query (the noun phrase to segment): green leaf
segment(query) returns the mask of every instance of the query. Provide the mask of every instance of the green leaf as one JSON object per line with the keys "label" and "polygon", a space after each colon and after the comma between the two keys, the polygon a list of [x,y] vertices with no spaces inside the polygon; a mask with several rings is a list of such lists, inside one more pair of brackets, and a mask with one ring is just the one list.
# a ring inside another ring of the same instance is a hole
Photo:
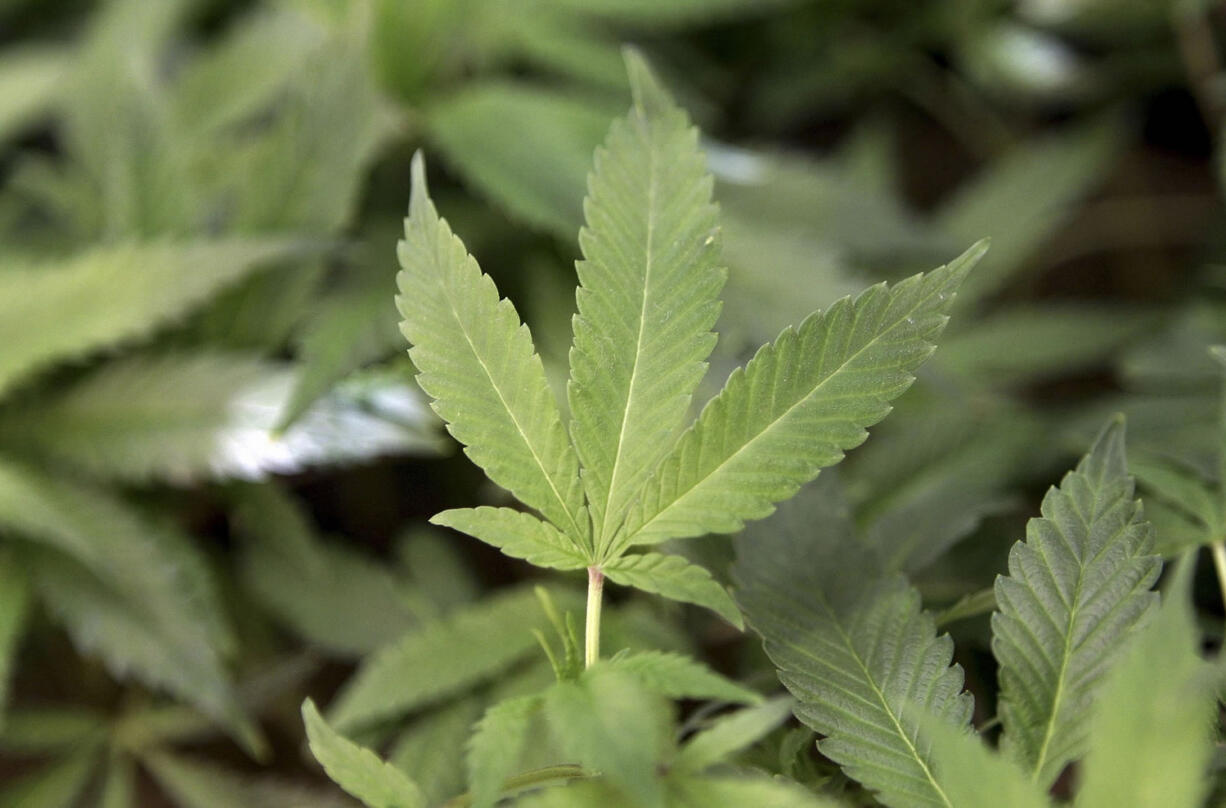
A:
{"label": "green leaf", "polygon": [[427,193],[422,158],[417,154],[413,166],[413,190],[404,238],[398,245],[399,264],[397,304],[404,318],[400,328],[411,343],[410,356],[419,370],[418,382],[435,400],[434,407],[472,460],[485,470],[489,478],[544,515],[571,536],[586,539],[589,530],[576,456],[569,442],[539,356],[534,353],[531,337],[509,300],[500,300],[492,280],[483,273],[444,220],[440,219]]}
{"label": "green leaf", "polygon": [[54,549],[76,560],[102,583],[165,632],[170,647],[177,647],[193,658],[211,658],[210,666],[216,666],[235,645],[231,630],[225,619],[211,571],[202,555],[189,538],[168,524],[156,522],[106,491],[45,474],[30,467],[0,460],[0,528]]}
{"label": "green leaf", "polygon": [[593,149],[599,144],[615,111],[603,104],[575,96],[507,82],[476,81],[441,99],[429,111],[431,138],[471,185],[500,204],[508,213],[571,241],[581,224],[584,181],[589,171]]}
{"label": "green leaf", "polygon": [[98,808],[137,808],[136,795],[136,776],[135,767],[130,759],[120,753],[112,753],[108,762],[98,801]]}
{"label": "green leaf", "polygon": [[30,606],[30,588],[25,572],[10,554],[0,552],[0,731],[5,726],[5,710],[8,700],[9,684],[17,650]]}
{"label": "green leaf", "polygon": [[706,569],[688,562],[679,556],[656,553],[644,553],[617,557],[601,566],[605,575],[614,582],[683,602],[692,603],[710,608],[739,629],[743,629],[743,621],[740,611],[722,584],[715,580]]}
{"label": "green leaf", "polygon": [[368,657],[339,695],[331,709],[332,719],[339,727],[347,729],[392,718],[491,679],[537,647],[532,628],[544,629],[547,624],[531,589],[516,589],[497,594],[439,620],[421,625]]}
{"label": "green leaf", "polygon": [[765,517],[822,469],[840,461],[845,451],[864,442],[865,428],[881,420],[889,411],[889,403],[911,384],[914,372],[931,351],[947,320],[947,312],[961,280],[987,248],[980,242],[953,262],[930,273],[909,278],[891,288],[883,284],[871,287],[854,300],[845,298],[809,318],[797,329],[787,328],[774,343],[763,347],[743,370],[737,370],[663,462],[656,480],[629,515],[621,544],[653,543],[673,538],[739,530],[747,520]]}
{"label": "green leaf", "polygon": [[403,733],[396,739],[389,753],[389,762],[401,769],[419,786],[432,806],[464,791],[466,783],[464,761],[465,745],[469,739],[474,725],[482,716],[483,699],[479,697],[464,697],[423,714],[415,716]]}
{"label": "green leaf", "polygon": [[515,772],[515,767],[528,740],[528,734],[532,719],[540,711],[543,702],[541,696],[526,696],[507,700],[489,708],[477,725],[468,746],[467,767],[473,808],[492,808],[503,788],[504,781]]}
{"label": "green leaf", "polygon": [[406,379],[376,383],[368,393],[359,382],[318,403],[295,427],[281,436],[274,432],[278,411],[285,406],[294,384],[293,367],[248,355],[202,352],[133,357],[109,363],[62,391],[18,407],[0,417],[0,430],[12,436],[13,447],[82,469],[96,476],[143,482],[154,478],[182,485],[209,478],[261,479],[271,473],[292,473],[310,466],[340,463],[385,454],[435,450],[440,437],[418,391]]}
{"label": "green leaf", "polygon": [[1209,773],[1218,718],[1213,693],[1213,675],[1199,657],[1200,635],[1190,600],[1192,566],[1188,558],[1179,564],[1156,617],[1140,631],[1106,676],[1089,716],[1089,742],[1081,773],[1075,808],[1114,808],[1121,805],[1160,805],[1164,808],[1192,808],[1203,805],[1209,789]]}
{"label": "green leaf", "polygon": [[311,700],[307,699],[303,704],[302,712],[311,751],[329,776],[347,792],[360,800],[371,808],[426,808],[427,800],[420,790],[402,771],[378,758],[372,751],[358,745],[336,732],[322,717]]}
{"label": "green leaf", "polygon": [[283,433],[308,411],[312,404],[349,373],[369,362],[395,353],[402,345],[394,309],[389,298],[389,278],[372,275],[367,282],[339,290],[316,302],[312,316],[296,339],[301,368],[292,392],[274,427],[275,431]]}
{"label": "green leaf", "polygon": [[793,701],[790,697],[776,697],[761,704],[733,712],[719,717],[708,727],[692,736],[680,750],[674,765],[675,769],[696,772],[722,761],[737,752],[756,743],[791,717]]}
{"label": "green leaf", "polygon": [[[288,241],[236,239],[187,243],[154,243],[94,247],[75,256],[48,265],[7,267],[0,271],[0,342],[7,346],[0,358],[0,393],[37,367],[147,336],[154,329],[176,319],[226,286],[273,260],[291,254],[296,248]],[[54,313],[54,322],[48,321],[48,312]]]}
{"label": "green leaf", "polygon": [[43,47],[15,47],[9,46],[0,60],[0,144],[32,122],[50,107],[66,65],[66,55],[62,50]]}
{"label": "green leaf", "polygon": [[995,587],[999,611],[992,616],[993,650],[1000,665],[1001,692],[999,710],[1004,729],[1003,748],[1015,757],[1041,786],[1051,786],[1065,766],[1084,752],[1088,730],[1088,718],[1105,673],[1123,639],[1158,598],[1150,590],[1161,569],[1160,559],[1149,554],[1152,532],[1142,516],[1126,466],[1123,419],[1116,418],[1104,428],[1087,456],[1043,499],[1040,518],[1029,520],[1026,543],[1016,543],[1009,553],[1009,575],[997,578]]}
{"label": "green leaf", "polygon": [[362,656],[400,637],[416,623],[415,615],[406,602],[406,587],[392,575],[387,567],[339,545],[322,542],[316,535],[306,513],[297,503],[269,484],[246,488],[233,521],[236,534],[244,538],[239,556],[239,578],[259,603],[310,643],[341,656]]}
{"label": "green leaf", "polygon": [[924,726],[923,733],[930,744],[930,756],[951,805],[957,808],[977,808],[988,805],[1004,808],[1049,808],[1052,804],[1042,786],[1033,782],[1013,760],[990,749],[975,732],[952,727],[939,721],[931,721]]}
{"label": "green leaf", "polygon": [[646,690],[674,699],[710,699],[755,705],[763,700],[760,695],[715,672],[702,663],[681,654],[655,651],[623,653],[604,661],[601,665],[615,671],[632,676]]}
{"label": "green leaf", "polygon": [[698,144],[698,134],[683,111],[677,108],[637,53],[627,49],[626,58],[635,102],[627,118],[615,122],[596,158],[584,207],[587,224],[579,235],[584,258],[576,264],[579,280],[568,393],[572,415],[571,432],[583,469],[583,480],[599,553],[609,546],[627,511],[682,426],[716,338],[711,329],[720,311],[719,294],[727,274],[717,264],[719,254],[717,210],[712,201],[713,182]]}
{"label": "green leaf", "polygon": [[934,224],[955,243],[988,235],[993,241],[993,248],[980,270],[968,281],[959,304],[964,309],[996,291],[1025,265],[1036,249],[1045,243],[1074,210],[1074,205],[1098,184],[1121,152],[1123,128],[1117,119],[1108,118],[1021,144],[957,190],[957,194],[939,211]]}
{"label": "green leaf", "polygon": [[156,609],[166,601],[137,605],[104,586],[79,566],[49,554],[30,554],[40,598],[49,610],[63,623],[82,653],[99,655],[116,678],[136,677],[157,689],[165,689],[201,711],[222,726],[255,758],[264,755],[264,740],[239,703],[213,648],[199,637],[199,629],[174,635]]}
{"label": "green leaf", "polygon": [[577,681],[557,683],[545,696],[545,713],[557,744],[586,768],[599,771],[613,784],[639,804],[648,808],[664,808],[664,787],[658,775],[658,766],[667,742],[667,709],[629,674],[601,664],[588,669]]}
{"label": "green leaf", "polygon": [[104,741],[110,729],[108,721],[100,714],[77,708],[26,708],[13,710],[0,732],[0,748],[15,755],[30,757],[64,753],[83,744]]}
{"label": "green leaf", "polygon": [[805,519],[804,532],[783,530],[777,524],[791,516],[798,503],[788,503],[777,520],[754,526],[736,541],[738,560],[734,568],[738,599],[751,626],[763,636],[766,652],[779,670],[780,679],[797,700],[796,717],[824,736],[818,749],[871,791],[888,807],[951,806],[925,746],[916,740],[923,710],[958,728],[968,725],[972,710],[971,697],[962,693],[962,668],[951,664],[954,643],[946,636],[937,636],[933,618],[921,610],[919,593],[899,574],[880,574],[876,563],[856,540],[845,508],[832,496]]}
{"label": "green leaf", "polygon": [[1144,489],[1157,500],[1168,504],[1186,517],[1190,517],[1196,521],[1204,535],[1202,541],[1208,542],[1220,537],[1220,524],[1223,518],[1219,511],[1217,495],[1195,471],[1158,455],[1134,455],[1129,462],[1129,469]]}
{"label": "green leaf", "polygon": [[156,751],[142,755],[142,762],[164,792],[181,808],[233,808],[237,806],[258,806],[262,808],[348,808],[353,804],[340,797],[295,785],[274,778],[245,776],[207,761]]}
{"label": "green leaf", "polygon": [[481,540],[497,548],[510,557],[524,559],[537,566],[566,570],[580,569],[591,563],[588,552],[551,524],[525,513],[508,508],[482,507],[475,508],[453,509],[436,514],[430,521],[435,524],[451,528]]}
{"label": "green leaf", "polygon": [[46,766],[39,771],[8,784],[0,792],[0,805],[11,806],[15,808],[70,808],[76,804],[98,762],[99,750],[95,747],[78,750],[61,760]]}

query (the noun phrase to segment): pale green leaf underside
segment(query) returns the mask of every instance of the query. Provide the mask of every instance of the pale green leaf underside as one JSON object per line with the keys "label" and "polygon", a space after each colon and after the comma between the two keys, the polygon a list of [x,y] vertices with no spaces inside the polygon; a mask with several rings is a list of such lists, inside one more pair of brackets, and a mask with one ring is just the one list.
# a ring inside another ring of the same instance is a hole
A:
{"label": "pale green leaf underside", "polygon": [[1000,665],[1001,696],[999,710],[1004,728],[1003,747],[1017,758],[1040,785],[1049,786],[1068,763],[1083,754],[1088,735],[1088,717],[1103,676],[1125,636],[1157,598],[1150,590],[1160,570],[1160,559],[1149,554],[1150,528],[1143,520],[1125,464],[1123,421],[1115,421],[1104,430],[1086,458],[1043,498],[1040,517],[1029,521],[1026,541],[1014,545],[1008,558],[1009,575],[998,577],[995,588],[999,611],[992,616],[993,650]]}
{"label": "pale green leaf underside", "polygon": [[583,568],[590,563],[589,556],[568,537],[551,524],[525,513],[513,509],[484,506],[476,508],[446,510],[430,518],[432,523],[460,531],[496,547],[510,557],[524,559],[537,566],[566,570]]}
{"label": "pale green leaf underside", "polygon": [[1212,689],[1214,679],[1220,680],[1220,666],[1213,672],[1199,657],[1200,632],[1196,624],[1189,593],[1192,565],[1186,560],[1178,567],[1155,618],[1141,630],[1105,678],[1090,718],[1090,738],[1079,781],[1076,808],[1114,808],[1125,805],[1195,808],[1203,805],[1211,784],[1209,775],[1215,750],[1217,712]]}
{"label": "pale green leaf underside", "polygon": [[605,575],[614,582],[679,601],[696,604],[713,610],[726,620],[739,628],[743,628],[743,620],[739,610],[725,588],[704,569],[678,556],[658,553],[647,553],[620,556],[602,566]]}
{"label": "pale green leaf underside", "polygon": [[303,704],[302,711],[311,750],[329,776],[346,791],[371,808],[426,808],[427,800],[420,790],[403,772],[378,758],[372,751],[356,744],[338,733],[321,717],[313,702],[309,699]]}
{"label": "pale green leaf underside", "polygon": [[597,151],[584,208],[587,222],[579,237],[585,258],[577,263],[579,280],[568,393],[573,419],[569,427],[579,456],[598,549],[607,547],[629,506],[681,427],[715,341],[711,328],[718,315],[725,272],[718,267],[717,210],[711,200],[713,186],[695,130],[655,80],[640,57],[628,51],[627,60],[635,102],[627,117],[615,122],[602,148]]}
{"label": "pale green leaf underside", "polygon": [[646,651],[615,656],[600,663],[605,668],[631,675],[647,690],[669,698],[682,699],[709,699],[748,704],[758,704],[763,700],[759,694],[715,672],[702,663],[681,654],[656,651]]}
{"label": "pale green leaf underside", "polygon": [[515,773],[515,768],[527,739],[531,721],[542,705],[542,697],[534,695],[509,699],[489,708],[476,726],[469,742],[466,762],[473,808],[492,808],[500,793],[506,778]]}
{"label": "pale green leaf underside", "polygon": [[531,337],[509,300],[500,300],[492,279],[484,275],[445,221],[441,220],[427,193],[421,155],[414,158],[410,215],[405,221],[405,238],[399,243],[398,306],[403,318],[401,329],[411,345],[409,353],[419,371],[418,382],[435,400],[434,407],[471,459],[485,470],[488,476],[572,536],[587,537],[588,529],[576,456],[568,438]]}
{"label": "pale green leaf underside", "polygon": [[779,519],[757,525],[737,540],[736,593],[751,626],[764,637],[766,651],[779,671],[780,679],[797,700],[796,716],[824,736],[819,749],[891,808],[951,807],[919,731],[925,712],[954,727],[967,727],[973,707],[969,694],[962,694],[963,671],[952,663],[953,644],[948,636],[938,636],[931,616],[921,610],[919,593],[899,574],[878,575],[859,547],[844,516],[814,512],[806,535],[780,529]]}
{"label": "pale green leaf underside", "polygon": [[643,544],[713,532],[735,532],[748,520],[764,517],[824,468],[840,461],[845,451],[860,444],[867,435],[865,428],[881,420],[889,411],[889,402],[908,388],[918,367],[933,350],[960,282],[988,246],[983,241],[946,266],[888,287],[884,284],[871,287],[855,299],[843,298],[823,313],[815,313],[797,329],[787,328],[774,343],[763,347],[745,368],[734,372],[722,392],[705,407],[697,423],[681,437],[630,514],[619,544]]}
{"label": "pale green leaf underside", "polygon": [[[293,244],[281,240],[231,240],[177,244],[159,243],[96,247],[53,265],[9,268],[0,273],[0,344],[7,346],[0,354],[0,392],[36,367],[145,335],[271,260],[291,254]],[[49,317],[54,317],[54,327],[49,327]]]}

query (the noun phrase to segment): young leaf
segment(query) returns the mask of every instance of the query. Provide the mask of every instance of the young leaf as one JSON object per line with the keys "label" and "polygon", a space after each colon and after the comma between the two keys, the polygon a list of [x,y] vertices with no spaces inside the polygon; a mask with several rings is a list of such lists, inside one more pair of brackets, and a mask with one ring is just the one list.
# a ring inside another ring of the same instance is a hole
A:
{"label": "young leaf", "polygon": [[786,697],[777,697],[758,705],[739,710],[716,719],[710,726],[694,735],[680,750],[674,765],[674,769],[696,772],[721,761],[730,755],[755,743],[789,718],[793,707],[793,699]]}
{"label": "young leaf", "polygon": [[587,669],[578,681],[557,683],[545,696],[545,712],[553,734],[560,748],[575,756],[582,766],[601,772],[611,782],[645,808],[664,808],[664,787],[656,771],[667,741],[666,708],[629,674],[601,665]]}
{"label": "young leaf", "polygon": [[889,412],[889,402],[911,385],[914,371],[934,349],[933,343],[947,323],[947,313],[960,282],[988,246],[982,241],[951,263],[925,275],[916,275],[892,287],[873,286],[854,300],[843,298],[823,313],[815,313],[797,329],[787,328],[774,343],[763,347],[745,368],[734,372],[721,393],[706,406],[698,420],[663,461],[654,483],[631,511],[618,545],[653,543],[668,539],[739,530],[747,520],[765,517],[825,467],[839,462],[845,451],[864,442],[867,427],[878,422]]}
{"label": "young leaf", "polygon": [[400,770],[381,760],[370,750],[358,745],[336,732],[322,717],[311,700],[307,699],[303,704],[302,712],[311,750],[329,776],[347,792],[360,800],[371,808],[426,808],[427,802],[419,788]]}
{"label": "young leaf", "polygon": [[493,677],[529,653],[537,645],[531,629],[546,627],[545,618],[531,589],[520,589],[498,594],[437,621],[421,625],[368,657],[339,695],[331,709],[333,722],[344,729],[392,718]]}
{"label": "young leaf", "polygon": [[1195,808],[1204,804],[1209,785],[1208,774],[1214,751],[1214,731],[1217,721],[1210,671],[1197,654],[1200,638],[1190,600],[1191,564],[1186,560],[1179,565],[1155,619],[1144,627],[1120,657],[1117,666],[1107,673],[1089,719],[1089,739],[1075,808],[1112,808],[1123,805],[1160,805],[1164,808]]}
{"label": "young leaf", "polygon": [[1149,554],[1151,527],[1143,521],[1125,459],[1123,421],[1117,418],[1103,429],[1088,455],[1043,499],[1040,518],[1029,520],[1026,542],[1015,544],[1009,554],[1009,576],[998,577],[995,586],[999,611],[992,616],[993,650],[1000,664],[1001,695],[999,709],[1004,729],[1003,748],[1017,758],[1040,786],[1049,787],[1067,764],[1083,753],[1088,731],[1088,717],[1105,673],[1123,639],[1158,597],[1150,590],[1160,571],[1160,559]]}
{"label": "young leaf", "polygon": [[703,664],[681,654],[652,651],[617,655],[601,663],[602,667],[633,676],[644,689],[670,698],[711,699],[748,704],[757,704],[763,700],[760,695],[716,673]]}
{"label": "young leaf", "polygon": [[565,570],[581,569],[591,563],[589,554],[554,526],[531,515],[511,509],[483,506],[478,508],[453,509],[442,512],[431,518],[432,523],[454,529],[479,539],[497,548],[510,557],[524,559],[535,565]]}
{"label": "young leaf", "polygon": [[698,144],[698,134],[633,50],[625,54],[635,103],[626,119],[615,122],[596,159],[584,208],[588,225],[579,233],[584,259],[576,263],[579,279],[568,395],[572,414],[571,431],[580,460],[598,551],[604,551],[651,471],[666,453],[689,410],[691,396],[705,372],[707,359],[716,341],[711,329],[720,311],[719,294],[727,274],[719,266],[717,209],[711,201],[713,182]]}
{"label": "young leaf", "polygon": [[1043,787],[1033,782],[1013,760],[988,748],[976,733],[952,727],[939,721],[925,723],[923,731],[930,743],[930,756],[951,805],[955,808],[978,808],[989,805],[1001,808],[1050,808],[1051,804]]}
{"label": "young leaf", "polygon": [[671,599],[700,605],[711,609],[738,628],[743,628],[743,619],[735,603],[722,584],[715,580],[706,569],[688,562],[679,556],[655,553],[620,556],[602,565],[605,576],[619,584],[658,594]]}
{"label": "young leaf", "polygon": [[[921,610],[919,593],[899,574],[882,575],[855,538],[845,509],[827,501],[808,518],[809,535],[783,530],[769,522],[754,526],[736,541],[738,560],[734,568],[738,599],[751,626],[763,636],[767,653],[778,668],[781,681],[797,699],[796,715],[804,723],[825,736],[818,748],[891,808],[926,806],[952,808],[925,744],[917,740],[922,710],[957,728],[968,726],[972,708],[970,696],[962,693],[963,671],[951,662],[953,645],[948,636],[937,636],[932,617]],[[798,504],[791,502],[779,514],[782,522]]]}
{"label": "young leaf", "polygon": [[576,455],[570,444],[530,336],[509,300],[500,300],[492,280],[483,273],[444,220],[440,219],[427,191],[421,154],[413,160],[413,189],[404,240],[399,243],[398,306],[404,319],[400,327],[411,344],[409,354],[419,370],[418,383],[436,400],[433,405],[467,453],[493,480],[539,511],[570,536],[587,538],[588,528]]}
{"label": "young leaf", "polygon": [[10,676],[16,652],[30,604],[30,589],[24,570],[17,565],[11,554],[0,553],[0,730],[4,727]]}
{"label": "young leaf", "polygon": [[[36,367],[143,336],[184,313],[224,287],[271,261],[295,252],[293,243],[273,240],[224,240],[177,244],[144,244],[96,247],[50,266],[9,267],[0,273],[0,343],[8,346],[0,357],[0,393]],[[55,312],[57,327],[47,328],[46,313]]]}
{"label": "young leaf", "polygon": [[493,808],[507,777],[515,773],[515,766],[527,741],[530,723],[533,717],[542,707],[542,699],[538,696],[526,696],[507,700],[489,708],[477,726],[468,746],[467,763],[473,808]]}

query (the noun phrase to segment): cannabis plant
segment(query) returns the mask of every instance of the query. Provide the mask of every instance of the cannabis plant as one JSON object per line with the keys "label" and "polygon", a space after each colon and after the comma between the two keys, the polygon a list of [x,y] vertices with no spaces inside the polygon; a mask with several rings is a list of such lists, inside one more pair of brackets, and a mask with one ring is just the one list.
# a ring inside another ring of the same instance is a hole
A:
{"label": "cannabis plant", "polygon": [[[712,347],[725,271],[719,266],[717,209],[696,132],[634,51],[626,54],[634,106],[610,131],[589,180],[567,394],[571,418],[566,428],[527,328],[439,215],[429,198],[420,154],[414,161],[410,209],[399,251],[398,303],[419,383],[469,457],[494,481],[535,512],[489,506],[445,511],[432,519],[544,568],[586,571],[587,595],[582,644],[568,622],[557,620],[563,650],[550,653],[558,683],[542,692],[502,702],[487,710],[468,748],[473,804],[489,807],[506,788],[593,777],[640,804],[660,805],[691,790],[727,788],[726,803],[743,787],[789,795],[791,788],[758,780],[705,782],[699,775],[706,765],[679,766],[666,778],[657,769],[667,746],[655,697],[758,699],[716,684],[719,677],[686,658],[652,653],[601,655],[600,637],[604,581],[704,606],[740,627],[740,611],[711,573],[675,554],[650,549],[670,540],[737,531],[748,521],[762,518],[866,437],[865,428],[881,420],[934,347],[959,284],[986,247],[979,244],[949,265],[891,286],[879,285],[789,327],[732,376],[687,429],[682,428]],[[406,778],[335,735],[309,702],[304,711],[314,751],[334,778],[372,806],[425,804],[424,795]],[[331,714],[336,725],[352,728],[388,711],[378,703],[398,698],[372,683],[395,687],[395,678],[372,670],[344,692]],[[565,763],[518,775],[515,770],[536,721],[543,720]]]}

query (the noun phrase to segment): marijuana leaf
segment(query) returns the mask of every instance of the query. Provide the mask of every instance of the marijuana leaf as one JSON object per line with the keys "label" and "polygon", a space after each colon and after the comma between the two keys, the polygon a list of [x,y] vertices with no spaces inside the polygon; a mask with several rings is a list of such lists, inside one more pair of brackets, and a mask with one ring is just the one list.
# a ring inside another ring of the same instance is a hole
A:
{"label": "marijuana leaf", "polygon": [[1126,468],[1123,420],[1116,419],[1105,427],[1088,454],[1043,500],[1040,517],[1029,521],[1026,542],[1014,544],[1009,556],[1009,576],[997,578],[995,590],[1000,610],[992,616],[993,650],[1001,665],[1000,714],[1004,728],[1003,746],[1021,762],[1041,786],[1050,786],[1067,763],[1083,754],[1089,729],[1087,719],[1104,674],[1128,632],[1157,600],[1150,590],[1160,571],[1160,559],[1148,554],[1151,538]]}
{"label": "marijuana leaf", "polygon": [[344,789],[372,808],[426,808],[427,800],[418,787],[397,768],[381,760],[370,750],[358,745],[336,732],[322,717],[311,700],[307,699],[303,704],[302,712],[312,752],[332,779]]}

